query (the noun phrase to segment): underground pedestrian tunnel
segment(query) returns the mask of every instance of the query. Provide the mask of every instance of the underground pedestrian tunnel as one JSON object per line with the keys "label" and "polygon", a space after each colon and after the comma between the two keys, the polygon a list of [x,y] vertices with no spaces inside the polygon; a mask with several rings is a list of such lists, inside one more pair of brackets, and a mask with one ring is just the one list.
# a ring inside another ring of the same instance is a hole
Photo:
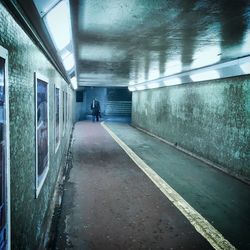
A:
{"label": "underground pedestrian tunnel", "polygon": [[175,1],[163,0],[1,0],[0,5],[0,155],[0,249],[32,250],[37,249],[117,250],[136,249],[250,249],[250,75],[250,2],[246,0],[179,0]]}

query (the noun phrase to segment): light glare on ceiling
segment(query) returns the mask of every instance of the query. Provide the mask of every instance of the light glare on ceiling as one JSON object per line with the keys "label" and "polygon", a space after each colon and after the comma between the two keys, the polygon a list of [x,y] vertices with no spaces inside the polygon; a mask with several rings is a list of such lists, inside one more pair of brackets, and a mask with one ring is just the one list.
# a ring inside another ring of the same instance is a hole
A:
{"label": "light glare on ceiling", "polygon": [[182,68],[182,64],[179,58],[179,60],[175,59],[177,60],[173,60],[166,64],[165,71],[166,69],[166,73],[165,75],[167,76],[179,73],[180,71],[181,73]]}
{"label": "light glare on ceiling", "polygon": [[194,56],[193,62],[191,66],[192,69],[197,68],[198,68],[214,64],[220,61],[221,57],[221,53],[220,48],[219,46],[213,46],[211,47],[207,47],[195,53]]}

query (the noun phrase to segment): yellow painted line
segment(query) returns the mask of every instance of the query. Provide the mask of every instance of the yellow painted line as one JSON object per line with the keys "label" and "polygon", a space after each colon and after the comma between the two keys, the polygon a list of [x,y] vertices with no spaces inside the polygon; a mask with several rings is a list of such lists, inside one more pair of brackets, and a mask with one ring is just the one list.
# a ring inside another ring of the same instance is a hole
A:
{"label": "yellow painted line", "polygon": [[180,211],[189,221],[195,228],[197,232],[201,234],[211,245],[214,249],[219,250],[227,250],[236,249],[230,242],[226,240],[220,232],[216,229],[203,217],[190,205],[170,186],[153,170],[138,156],[113,132],[102,122],[101,124],[107,131],[112,137],[121,147],[136,164],[151,180],[162,192]]}

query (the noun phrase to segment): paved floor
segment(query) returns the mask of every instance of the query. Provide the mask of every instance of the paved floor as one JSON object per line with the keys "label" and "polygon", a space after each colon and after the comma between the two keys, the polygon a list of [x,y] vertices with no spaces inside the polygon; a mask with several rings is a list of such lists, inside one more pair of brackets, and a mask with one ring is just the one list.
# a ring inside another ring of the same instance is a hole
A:
{"label": "paved floor", "polygon": [[113,132],[123,141],[173,188],[194,208],[214,226],[218,230],[222,233],[224,237],[228,240],[238,249],[250,249],[250,186],[239,181],[234,178],[227,175],[218,170],[208,166],[200,161],[195,159],[156,139],[128,125],[120,123],[107,123]]}
{"label": "paved floor", "polygon": [[[72,146],[73,166],[64,188],[64,193],[55,249],[103,249],[108,250],[133,249],[212,249],[211,245],[202,237],[179,211],[162,193],[153,183],[135,164],[103,128],[100,123],[84,122],[78,122],[75,127]],[[123,134],[125,138],[132,139],[133,135],[128,135],[127,132],[133,132],[125,125],[110,126],[119,134]],[[158,158],[157,147],[149,151]],[[141,140],[143,147],[140,149],[152,147]],[[178,168],[178,164],[171,160],[170,162]],[[172,178],[180,179],[174,173]],[[172,153],[166,152],[162,156]]]}

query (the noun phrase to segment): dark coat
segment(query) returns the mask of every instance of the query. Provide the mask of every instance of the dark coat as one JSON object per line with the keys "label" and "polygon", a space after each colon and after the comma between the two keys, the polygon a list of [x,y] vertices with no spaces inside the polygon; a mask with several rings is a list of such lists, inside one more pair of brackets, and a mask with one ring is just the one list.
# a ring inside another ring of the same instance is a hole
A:
{"label": "dark coat", "polygon": [[100,112],[100,105],[99,101],[95,100],[93,105],[93,102],[92,101],[91,106],[92,114],[94,115],[98,115]]}

